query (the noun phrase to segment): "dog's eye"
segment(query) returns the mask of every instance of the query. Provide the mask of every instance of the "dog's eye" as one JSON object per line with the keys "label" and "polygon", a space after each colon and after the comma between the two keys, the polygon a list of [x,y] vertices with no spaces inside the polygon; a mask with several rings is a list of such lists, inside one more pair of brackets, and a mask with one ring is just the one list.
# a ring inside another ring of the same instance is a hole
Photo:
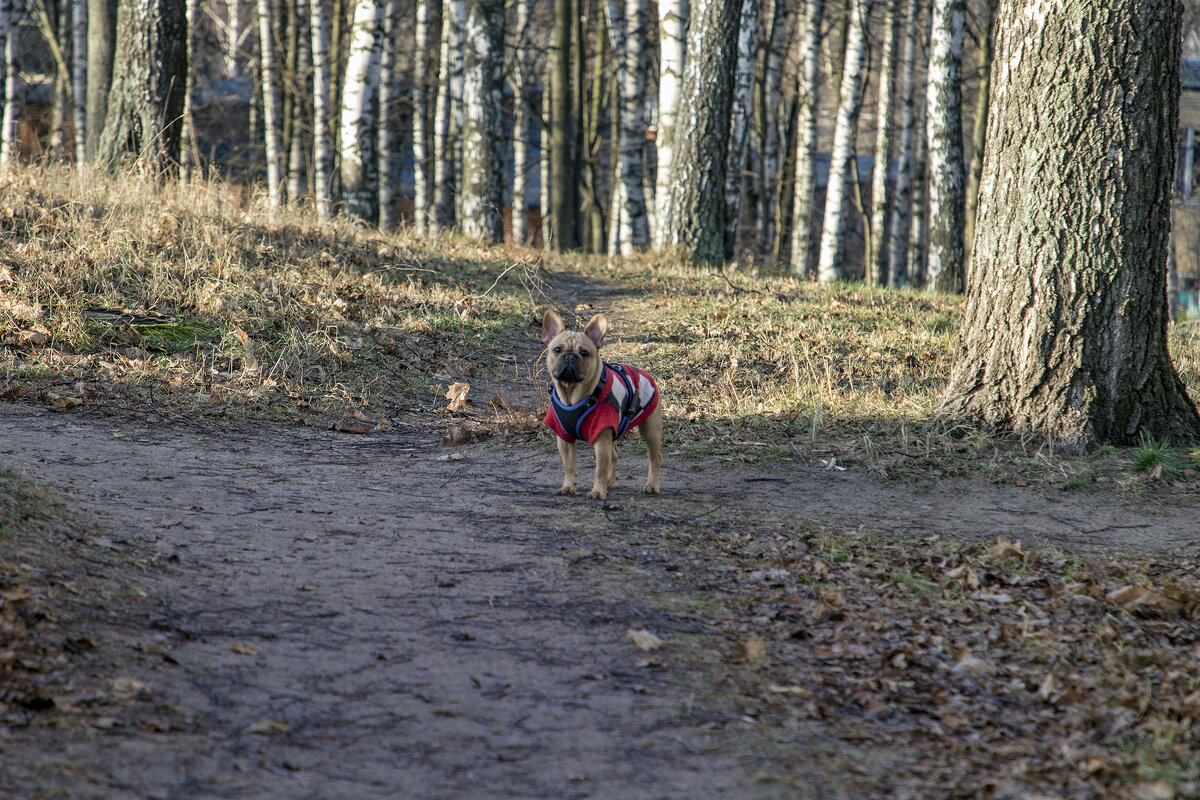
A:
{"label": "dog's eye", "polygon": [[589,356],[590,355],[589,351],[583,350],[581,350],[579,354],[580,356],[585,358]]}
{"label": "dog's eye", "polygon": [[555,347],[552,351],[556,354],[561,354],[563,348],[559,347]]}

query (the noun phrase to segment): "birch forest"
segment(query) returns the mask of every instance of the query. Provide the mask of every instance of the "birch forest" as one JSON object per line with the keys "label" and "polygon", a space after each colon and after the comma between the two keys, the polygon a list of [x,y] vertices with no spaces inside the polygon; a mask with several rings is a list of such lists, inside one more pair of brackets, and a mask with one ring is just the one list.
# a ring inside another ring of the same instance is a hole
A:
{"label": "birch forest", "polygon": [[[878,285],[962,289],[986,119],[994,0],[658,0],[258,0],[4,0],[0,5],[5,97],[0,160],[54,158],[113,169],[128,162],[185,180],[216,175],[260,190],[271,207],[308,203],[324,218],[342,214],[385,230],[408,226],[421,235],[453,230],[478,240],[616,255],[668,249],[684,260],[750,264],[830,282],[857,278]],[[157,79],[149,88],[126,83],[149,72]],[[25,105],[38,107],[19,133]]]}

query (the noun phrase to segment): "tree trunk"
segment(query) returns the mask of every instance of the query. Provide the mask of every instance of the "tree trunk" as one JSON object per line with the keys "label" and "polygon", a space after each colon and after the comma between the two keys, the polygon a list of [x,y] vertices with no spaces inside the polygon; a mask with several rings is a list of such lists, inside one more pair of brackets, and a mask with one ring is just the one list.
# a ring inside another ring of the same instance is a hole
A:
{"label": "tree trunk", "polygon": [[328,0],[311,0],[311,24],[313,72],[313,133],[314,151],[313,162],[315,203],[319,220],[328,221],[333,215],[333,145],[330,127],[332,97],[331,50],[332,22]]}
{"label": "tree trunk", "polygon": [[81,173],[86,163],[86,145],[88,124],[87,113],[87,77],[88,73],[87,54],[88,7],[87,0],[71,0],[72,14],[72,67],[74,143],[76,163]]}
{"label": "tree trunk", "polygon": [[412,87],[413,95],[412,124],[414,171],[414,200],[413,225],[418,234],[426,234],[430,227],[430,215],[433,207],[432,112],[432,86],[428,75],[437,73],[438,65],[437,32],[440,19],[440,0],[416,0],[415,47]]}
{"label": "tree trunk", "polygon": [[22,9],[21,0],[0,0],[6,2],[7,10],[0,6],[0,16],[6,17],[3,59],[3,88],[4,100],[2,112],[0,116],[0,168],[6,168],[15,161],[17,142],[17,133],[23,105],[19,73],[20,49],[20,38],[18,24]]}
{"label": "tree trunk", "polygon": [[927,289],[944,292],[961,292],[964,256],[965,192],[961,113],[961,73],[965,0],[934,0],[930,42],[929,83],[927,89],[926,127],[928,170],[928,230],[926,262]]}
{"label": "tree trunk", "polygon": [[552,181],[550,139],[548,126],[552,118],[552,103],[550,87],[552,82],[551,74],[554,68],[551,59],[547,59],[541,94],[541,122],[538,126],[539,159],[540,173],[540,208],[539,229],[542,248],[551,247],[552,213],[552,196],[551,191]]}
{"label": "tree trunk", "polygon": [[186,14],[187,28],[186,85],[184,95],[184,108],[182,116],[180,176],[181,183],[185,185],[190,183],[198,163],[198,146],[193,117],[193,95],[196,79],[195,71],[197,50],[197,31],[199,19],[199,0],[187,0]]}
{"label": "tree trunk", "polygon": [[383,0],[357,0],[351,34],[351,41],[343,86],[340,134],[341,178],[347,213],[352,217],[369,222],[378,220],[377,169],[374,163],[378,108],[380,67],[383,27]]}
{"label": "tree trunk", "polygon": [[228,19],[226,27],[225,56],[225,70],[228,77],[233,78],[239,77],[241,73],[239,61],[239,55],[241,47],[242,24],[241,13],[241,0],[227,0]]}
{"label": "tree trunk", "polygon": [[927,222],[928,177],[926,150],[928,138],[924,135],[926,110],[924,95],[918,101],[916,110],[917,116],[915,124],[912,189],[911,194],[907,253],[905,260],[906,277],[909,286],[922,287],[926,285],[926,244]]}
{"label": "tree trunk", "polygon": [[117,14],[117,0],[87,0],[88,20],[86,53],[87,63],[86,111],[87,123],[86,154],[89,161],[95,158],[107,116],[108,98],[112,80]]}
{"label": "tree trunk", "polygon": [[761,160],[758,178],[757,251],[766,257],[774,252],[778,226],[779,178],[783,129],[787,121],[786,115],[781,114],[783,61],[787,45],[788,17],[790,6],[789,0],[774,0],[772,6],[771,23],[763,65],[763,76],[759,101],[760,112]]}
{"label": "tree trunk", "polygon": [[399,0],[385,0],[385,4],[381,34],[377,122],[375,151],[376,157],[378,224],[381,231],[390,231],[396,226],[394,163],[396,159],[396,128],[394,122],[397,113],[396,100],[400,95],[398,80],[400,73],[396,68],[396,35],[398,23]]}
{"label": "tree trunk", "polygon": [[725,248],[726,258],[735,258],[737,249],[737,241],[742,215],[750,120],[754,105],[754,87],[759,19],[761,0],[742,0],[738,25],[737,52],[728,151],[728,165],[725,188],[726,217]]}
{"label": "tree trunk", "polygon": [[846,278],[844,262],[844,229],[847,197],[855,172],[851,161],[856,157],[855,149],[866,54],[866,30],[868,22],[869,0],[851,0],[838,110],[835,125],[823,220],[818,266],[818,281],[831,282]]}
{"label": "tree trunk", "polygon": [[462,230],[467,236],[494,243],[502,242],[504,237],[503,220],[501,212],[503,181],[503,140],[504,0],[469,0],[467,11],[467,40],[464,54],[462,212]]}
{"label": "tree trunk", "polygon": [[660,248],[668,246],[670,237],[665,223],[671,190],[670,182],[674,150],[672,143],[686,59],[686,35],[690,13],[689,0],[658,0],[660,56],[658,100],[658,122],[656,131],[655,212],[654,244]]}
{"label": "tree trunk", "polygon": [[1049,8],[1037,0],[1005,0],[996,19],[996,77],[982,173],[976,255],[957,354],[940,415],[1037,436],[1083,452],[1103,442],[1127,446],[1148,435],[1181,444],[1200,438],[1200,419],[1168,357],[1165,288],[1180,71],[1180,6],[1173,0],[1145,0],[1139,3],[1068,0]]}
{"label": "tree trunk", "polygon": [[618,186],[614,183],[613,192],[620,200],[612,206],[619,211],[610,222],[616,229],[614,240],[618,245],[613,254],[628,253],[643,250],[649,245],[649,229],[644,191],[644,171],[643,152],[644,136],[642,106],[645,91],[644,72],[640,69],[644,50],[645,22],[641,14],[642,0],[606,0],[612,51],[617,69],[617,91],[619,114]]}
{"label": "tree trunk", "polygon": [[527,244],[531,238],[528,223],[528,210],[530,198],[530,188],[534,161],[530,159],[529,144],[532,115],[528,106],[530,99],[531,60],[528,55],[529,41],[529,25],[531,0],[517,0],[512,63],[514,120],[513,127],[513,183],[511,195],[511,219],[512,241],[518,244]]}
{"label": "tree trunk", "polygon": [[257,16],[259,36],[260,68],[263,102],[263,124],[269,204],[273,208],[280,208],[285,201],[283,180],[284,175],[283,114],[282,84],[278,64],[278,52],[275,40],[276,19],[275,4],[270,0],[257,0]]}
{"label": "tree trunk", "polygon": [[897,78],[899,92],[900,124],[896,153],[897,171],[893,201],[887,223],[886,244],[880,244],[887,249],[887,286],[898,289],[906,283],[908,272],[908,247],[911,224],[910,216],[913,190],[914,160],[914,139],[916,132],[917,29],[922,0],[904,0],[905,8],[902,50],[900,58],[900,72]]}
{"label": "tree trunk", "polygon": [[121,0],[118,13],[116,50],[104,129],[98,144],[97,160],[110,169],[116,169],[125,156],[134,155],[142,170],[154,174],[167,174],[175,168],[179,161],[180,123],[186,89],[187,45],[186,7],[184,0]]}
{"label": "tree trunk", "polygon": [[673,135],[667,206],[662,219],[665,243],[678,249],[685,260],[718,264],[724,257],[725,215],[724,194],[730,111],[732,105],[733,79],[739,4],[733,0],[696,0],[687,36],[688,58],[685,65],[679,106],[690,110],[688,136]]}
{"label": "tree trunk", "polygon": [[555,20],[551,50],[550,93],[550,211],[551,215],[548,246],[555,251],[574,249],[581,245],[578,194],[578,154],[575,150],[576,130],[579,125],[572,100],[572,59],[573,25],[571,0],[554,0]]}
{"label": "tree trunk", "polygon": [[966,195],[964,248],[966,265],[964,280],[969,280],[970,265],[978,203],[978,190],[986,139],[986,128],[989,109],[989,88],[994,49],[992,31],[998,0],[988,0],[983,13],[980,34],[979,74],[972,141],[972,156],[967,177],[968,181]]}
{"label": "tree trunk", "polygon": [[465,30],[467,9],[465,0],[452,0],[444,7],[440,53],[439,89],[435,125],[435,187],[436,197],[433,227],[435,233],[453,228],[457,222],[456,209],[458,189],[458,175],[456,157],[461,129],[459,121],[461,114],[461,92],[455,92],[456,85],[461,82],[462,48],[463,34]]}
{"label": "tree trunk", "polygon": [[889,0],[885,21],[888,31],[886,45],[880,59],[878,94],[876,110],[876,137],[872,178],[870,222],[867,231],[866,282],[870,285],[887,285],[889,271],[885,241],[885,230],[891,207],[891,185],[888,178],[894,136],[895,80],[905,0]]}
{"label": "tree trunk", "polygon": [[296,203],[306,194],[308,183],[309,161],[308,156],[312,149],[311,135],[312,127],[311,117],[312,113],[311,104],[312,90],[311,13],[308,0],[296,0],[292,15],[295,28],[295,66],[293,78],[293,93],[290,150],[288,161],[288,196],[291,202]]}
{"label": "tree trunk", "polygon": [[816,171],[818,148],[819,97],[821,22],[823,14],[823,0],[810,0],[805,18],[797,92],[799,108],[791,251],[792,272],[801,277],[808,276],[811,261],[813,220],[815,205]]}

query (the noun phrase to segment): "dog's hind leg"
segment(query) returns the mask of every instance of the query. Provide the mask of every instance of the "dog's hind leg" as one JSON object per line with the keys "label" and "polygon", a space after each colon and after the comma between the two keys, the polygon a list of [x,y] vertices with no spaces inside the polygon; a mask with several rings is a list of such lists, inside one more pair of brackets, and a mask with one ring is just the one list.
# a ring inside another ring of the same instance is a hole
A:
{"label": "dog's hind leg", "polygon": [[643,492],[650,494],[659,494],[661,490],[661,450],[663,426],[661,405],[638,427],[647,446],[648,458],[648,472],[647,479]]}

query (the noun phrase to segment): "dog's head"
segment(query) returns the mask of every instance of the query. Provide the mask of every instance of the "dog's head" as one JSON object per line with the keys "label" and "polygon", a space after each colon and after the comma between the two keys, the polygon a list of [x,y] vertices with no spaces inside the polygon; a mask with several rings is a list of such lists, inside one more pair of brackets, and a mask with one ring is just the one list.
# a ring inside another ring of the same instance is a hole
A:
{"label": "dog's head", "polygon": [[546,345],[546,366],[552,381],[562,394],[577,394],[577,389],[585,389],[589,393],[598,381],[601,371],[601,359],[599,353],[607,328],[607,321],[603,315],[597,314],[587,323],[582,332],[567,330],[558,314],[549,309],[544,316],[542,338]]}

